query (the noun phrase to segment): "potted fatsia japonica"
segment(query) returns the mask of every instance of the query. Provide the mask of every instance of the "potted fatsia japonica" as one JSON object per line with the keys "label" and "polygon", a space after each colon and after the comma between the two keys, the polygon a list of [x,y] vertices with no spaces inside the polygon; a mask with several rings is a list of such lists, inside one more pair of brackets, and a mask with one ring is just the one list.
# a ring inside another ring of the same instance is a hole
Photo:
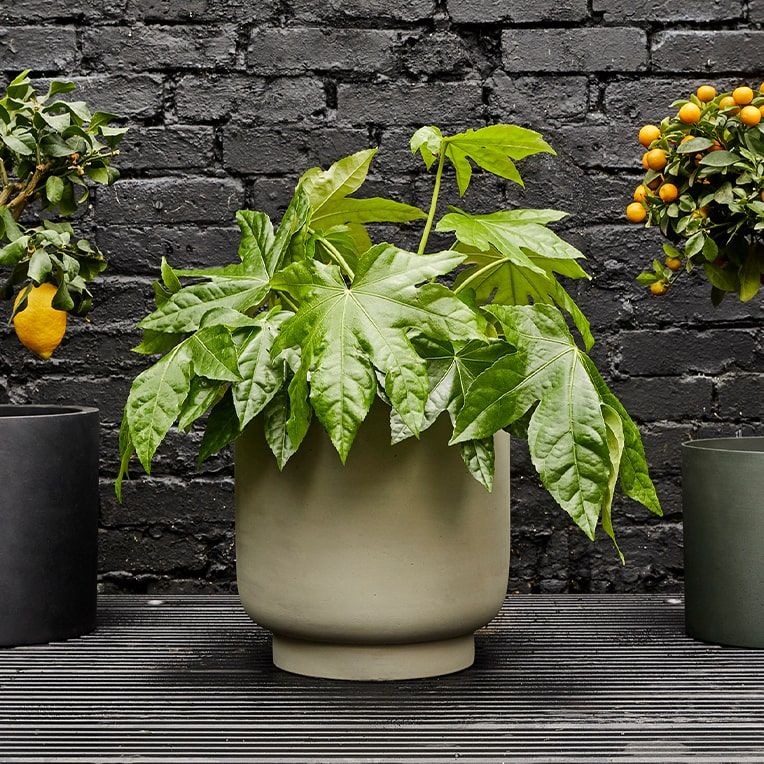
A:
{"label": "potted fatsia japonica", "polygon": [[[552,150],[538,133],[513,125],[497,125],[448,136],[431,126],[416,131],[410,146],[436,172],[429,213],[389,199],[357,196],[376,150],[371,149],[339,160],[327,170],[312,168],[303,175],[276,231],[263,212],[240,211],[237,217],[242,233],[239,261],[218,269],[178,270],[163,262],[156,309],[139,323],[145,335],[138,352],[164,355],[133,381],[121,430],[122,469],[118,491],[133,452],[148,472],[156,449],[176,420],[184,431],[208,411],[200,459],[236,440],[237,576],[243,604],[254,619],[274,632],[273,652],[276,665],[300,674],[352,679],[417,677],[451,672],[472,664],[475,630],[496,615],[506,593],[509,558],[509,437],[504,428],[526,437],[542,484],[591,539],[599,522],[612,538],[611,504],[618,477],[623,492],[660,514],[637,429],[586,353],[593,343],[589,324],[556,277],[585,278],[581,254],[546,226],[565,214],[551,210],[511,209],[477,216],[455,207],[434,223],[446,163],[453,167],[460,194],[468,189],[474,166],[521,184],[514,160]],[[366,223],[425,221],[417,253],[370,239]],[[432,252],[427,244],[433,227],[454,241],[450,249]],[[570,317],[585,348],[576,343],[564,316]]]}
{"label": "potted fatsia japonica", "polygon": [[[652,269],[637,278],[658,296],[678,287],[683,279],[700,274],[710,283],[712,304],[717,305],[730,293],[745,302],[755,299],[764,280],[764,82],[758,92],[744,85],[729,93],[718,93],[709,85],[701,85],[695,94],[672,104],[679,111],[656,125],[645,125],[640,132],[647,172],[626,212],[631,220],[657,226],[670,241],[664,245],[665,260],[653,260]],[[739,438],[729,437],[695,440],[683,444],[683,487],[686,625],[691,637],[727,644],[764,647],[764,504],[764,436]]]}
{"label": "potted fatsia japonica", "polygon": [[[77,236],[70,223],[54,221],[73,214],[88,200],[90,182],[111,184],[119,175],[110,162],[126,129],[110,126],[113,115],[91,111],[84,102],[63,100],[59,97],[76,89],[72,82],[53,81],[45,92],[37,92],[24,71],[10,83],[0,101],[0,267],[7,271],[0,285],[0,297],[11,302],[10,317],[19,340],[38,358],[47,361],[65,337],[68,315],[86,317],[93,304],[88,285],[108,264],[99,249]],[[63,639],[90,631],[95,625],[97,555],[99,427],[97,409],[79,406],[0,405],[0,482],[3,492],[0,514],[0,647]],[[33,216],[35,207],[49,214],[43,220]]]}

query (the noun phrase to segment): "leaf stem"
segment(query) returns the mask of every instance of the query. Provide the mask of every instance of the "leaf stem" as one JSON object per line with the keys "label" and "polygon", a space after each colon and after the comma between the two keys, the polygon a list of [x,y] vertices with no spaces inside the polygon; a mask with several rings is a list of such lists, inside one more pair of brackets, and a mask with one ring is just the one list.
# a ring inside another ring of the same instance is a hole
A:
{"label": "leaf stem", "polygon": [[418,249],[418,254],[424,254],[436,212],[445,158],[445,139],[440,147],[439,157],[432,197],[428,215]]}
{"label": "leaf stem", "polygon": [[280,292],[279,295],[282,301],[291,309],[296,313],[299,309],[297,304],[284,292]]}
{"label": "leaf stem", "polygon": [[348,277],[352,280],[354,279],[355,275],[353,271],[348,264],[342,255],[332,243],[324,237],[318,236],[318,239],[325,248],[329,254],[339,267],[344,270]]}

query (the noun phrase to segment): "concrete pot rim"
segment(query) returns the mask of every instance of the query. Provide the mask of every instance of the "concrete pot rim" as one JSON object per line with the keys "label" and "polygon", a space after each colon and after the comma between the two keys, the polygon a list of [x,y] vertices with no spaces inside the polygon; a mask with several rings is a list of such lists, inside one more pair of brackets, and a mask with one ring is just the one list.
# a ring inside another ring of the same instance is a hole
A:
{"label": "concrete pot rim", "polygon": [[744,437],[734,437],[708,438],[686,441],[681,444],[683,449],[711,452],[759,455],[764,456],[764,436],[748,436]]}
{"label": "concrete pot rim", "polygon": [[86,406],[66,405],[26,404],[0,404],[0,421],[28,419],[37,419],[43,417],[67,417],[88,414],[98,414],[98,408]]}

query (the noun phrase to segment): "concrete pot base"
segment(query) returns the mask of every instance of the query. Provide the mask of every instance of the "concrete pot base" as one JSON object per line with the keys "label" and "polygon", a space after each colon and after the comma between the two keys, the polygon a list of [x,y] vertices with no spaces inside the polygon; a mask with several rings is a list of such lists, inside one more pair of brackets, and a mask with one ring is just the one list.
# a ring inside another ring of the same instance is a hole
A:
{"label": "concrete pot base", "polygon": [[307,676],[345,680],[372,681],[415,679],[449,674],[468,668],[474,661],[474,637],[470,635],[445,640],[408,644],[368,645],[336,644],[312,642],[273,635],[273,662],[277,667],[289,672]]}

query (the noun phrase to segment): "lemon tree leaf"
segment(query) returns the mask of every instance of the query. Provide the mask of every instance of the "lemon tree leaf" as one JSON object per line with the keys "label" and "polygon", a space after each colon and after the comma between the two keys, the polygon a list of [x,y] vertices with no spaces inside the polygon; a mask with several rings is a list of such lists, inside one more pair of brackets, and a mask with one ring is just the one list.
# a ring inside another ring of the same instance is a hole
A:
{"label": "lemon tree leaf", "polygon": [[348,287],[337,267],[317,262],[293,264],[274,279],[274,287],[287,292],[301,304],[295,316],[284,324],[274,347],[274,353],[298,345],[302,351],[302,364],[310,371],[310,399],[317,416],[329,434],[342,460],[346,459],[354,438],[376,395],[375,368],[385,375],[384,391],[407,426],[415,433],[419,433],[429,388],[426,366],[412,346],[408,333],[416,330],[442,340],[457,330],[461,336],[481,336],[480,320],[476,313],[440,284],[417,285],[448,272],[463,260],[463,256],[450,251],[420,256],[388,244],[378,244],[360,258],[353,282]]}

